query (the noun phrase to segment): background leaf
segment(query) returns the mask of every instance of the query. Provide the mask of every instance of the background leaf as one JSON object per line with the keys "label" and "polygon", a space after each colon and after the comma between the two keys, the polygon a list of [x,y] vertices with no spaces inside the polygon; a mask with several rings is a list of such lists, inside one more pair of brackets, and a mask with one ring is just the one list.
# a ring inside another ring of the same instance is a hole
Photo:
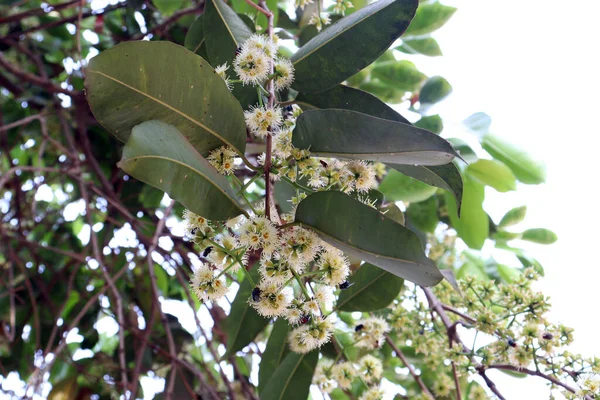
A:
{"label": "background leaf", "polygon": [[481,183],[494,188],[495,189],[500,192],[505,192],[517,189],[516,178],[511,169],[501,162],[496,160],[491,160],[481,159],[476,162],[468,166],[466,170],[468,174],[476,179]]}
{"label": "background leaf", "polygon": [[404,92],[415,92],[419,90],[423,81],[427,78],[426,75],[419,71],[413,63],[405,60],[395,61],[396,60],[377,63],[372,70],[372,76],[382,82],[385,86],[389,86],[396,90]]}
{"label": "background leaf", "polygon": [[341,291],[337,303],[337,308],[342,311],[359,311],[366,312],[379,310],[388,306],[398,295],[402,288],[404,280],[369,263],[365,263],[355,272],[350,276],[349,281],[354,284],[347,289]]}
{"label": "background leaf", "polygon": [[259,393],[263,391],[269,379],[283,361],[286,355],[290,352],[287,340],[290,327],[289,323],[283,318],[278,318],[273,325],[273,329],[269,337],[265,350],[262,355],[259,370],[259,386],[258,384]]}
{"label": "background leaf", "polygon": [[437,284],[443,278],[433,262],[425,256],[420,240],[413,232],[383,215],[377,211],[348,196],[341,192],[324,191],[311,194],[298,205],[295,222],[306,228],[316,231],[323,240],[352,256],[373,264],[397,276],[404,278],[421,285],[431,286]]}
{"label": "background leaf", "polygon": [[278,368],[274,372],[260,395],[260,400],[305,400],[308,396],[311,382],[318,360],[319,351],[313,351],[306,354],[302,354],[291,352],[286,356]]}
{"label": "background leaf", "polygon": [[533,229],[529,229],[523,232],[520,239],[540,244],[551,244],[556,242],[557,238],[556,234],[548,229],[540,228]]}
{"label": "background leaf", "polygon": [[412,178],[393,169],[388,171],[388,172],[380,184],[379,189],[385,196],[387,200],[392,201],[419,202],[427,199],[433,195],[437,190],[437,188],[426,184],[418,180]]}
{"label": "background leaf", "polygon": [[394,41],[405,31],[414,15],[418,4],[416,0],[397,1],[393,0],[379,0],[343,18],[320,33],[299,49],[292,59],[295,68],[296,78],[292,86],[295,90],[307,92],[319,92],[330,88],[350,77],[371,63],[387,50]]}
{"label": "background leaf", "polygon": [[438,206],[438,201],[436,196],[433,196],[422,202],[411,203],[407,209],[406,213],[411,224],[418,229],[424,232],[433,233],[439,223],[439,219],[437,214]]}
{"label": "background leaf", "polygon": [[177,129],[161,121],[148,121],[134,127],[131,135],[123,150],[123,156],[118,165],[128,174],[140,180],[164,191],[171,197],[181,203],[190,210],[209,219],[222,220],[237,216],[243,212],[242,207],[238,201],[234,190],[224,176],[220,174],[202,157],[195,150]]}
{"label": "background leaf", "polygon": [[206,48],[206,45],[204,31],[204,13],[194,22],[190,27],[184,41],[184,47],[189,50],[200,56],[210,63],[210,62]]}
{"label": "background leaf", "polygon": [[443,5],[436,1],[428,3],[421,3],[414,18],[404,36],[409,37],[422,35],[430,33],[442,27],[452,16],[456,10],[456,8]]}
{"label": "background leaf", "polygon": [[427,79],[420,91],[419,97],[419,101],[423,107],[429,106],[439,102],[443,100],[452,93],[452,87],[448,81],[444,78],[440,76],[434,76]]}
{"label": "background leaf", "polygon": [[505,214],[498,225],[498,227],[505,227],[514,225],[520,222],[524,219],[526,215],[527,207],[525,206],[521,206],[512,209]]}
{"label": "background leaf", "polygon": [[484,198],[484,186],[476,182],[473,178],[464,177],[464,189],[462,203],[462,209],[460,219],[457,214],[456,203],[448,192],[445,197],[448,213],[452,226],[457,232],[459,237],[470,247],[476,249],[481,249],[489,233],[489,219],[482,207]]}

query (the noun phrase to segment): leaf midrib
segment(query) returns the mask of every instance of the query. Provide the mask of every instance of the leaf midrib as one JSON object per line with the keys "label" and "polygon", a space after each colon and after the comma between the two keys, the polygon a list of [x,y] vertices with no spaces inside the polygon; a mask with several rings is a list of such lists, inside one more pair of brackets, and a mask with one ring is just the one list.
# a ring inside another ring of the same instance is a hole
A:
{"label": "leaf midrib", "polygon": [[212,0],[215,9],[218,13],[223,23],[230,35],[234,42],[237,47],[239,44],[235,36],[227,23],[227,22],[222,13],[217,3],[220,0]]}
{"label": "leaf midrib", "polygon": [[343,30],[337,35],[333,36],[328,40],[318,47],[301,58],[293,62],[294,67],[298,62],[299,63],[312,54],[319,50],[326,45],[338,37],[345,33],[350,29],[361,23],[368,18],[375,15],[386,8],[394,2],[390,2],[390,3],[375,12],[370,14],[366,14],[365,16]]}
{"label": "leaf midrib", "polygon": [[279,400],[282,400],[285,393],[294,374],[301,364],[306,354],[302,354],[297,363],[294,367],[292,371],[284,384],[283,389],[279,397]]}
{"label": "leaf midrib", "polygon": [[237,147],[232,145],[229,141],[213,130],[199,121],[186,114],[172,106],[154,97],[149,94],[144,92],[113,77],[102,72],[97,71],[89,69],[88,72],[100,75],[117,83],[152,100],[185,118],[192,122],[206,131],[217,138],[225,144],[237,150]]}
{"label": "leaf midrib", "polygon": [[353,296],[348,298],[347,300],[340,304],[338,301],[337,308],[340,309],[344,306],[343,305],[347,303],[353,299],[380,279],[388,272],[383,270],[378,267],[377,267],[380,271],[381,273],[376,277],[373,280],[369,281],[367,285],[363,285],[363,287],[355,292]]}

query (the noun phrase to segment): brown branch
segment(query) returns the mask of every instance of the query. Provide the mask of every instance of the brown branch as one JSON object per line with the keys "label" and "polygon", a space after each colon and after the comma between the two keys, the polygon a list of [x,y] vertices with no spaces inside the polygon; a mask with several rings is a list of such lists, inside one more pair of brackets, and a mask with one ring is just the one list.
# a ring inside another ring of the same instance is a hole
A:
{"label": "brown branch", "polygon": [[182,17],[191,14],[198,13],[198,14],[202,12],[204,7],[204,3],[192,7],[178,11],[161,23],[153,27],[147,32],[143,34],[139,34],[132,37],[131,40],[140,40],[145,36],[150,34],[155,35],[161,34],[168,27],[174,23]]}
{"label": "brown branch", "polygon": [[486,371],[485,367],[481,366],[478,369],[479,374],[484,380],[489,389],[501,400],[506,400],[506,399],[499,391],[497,387],[493,381],[486,375]]}
{"label": "brown branch", "polygon": [[410,373],[421,389],[429,398],[434,400],[436,399],[424,383],[419,375],[403,353],[395,344],[387,334],[385,336],[387,342],[396,354],[401,360],[409,370]]}
{"label": "brown branch", "polygon": [[39,8],[35,8],[16,14],[4,17],[0,17],[0,24],[3,24],[22,20],[29,17],[38,15],[42,14],[46,14],[52,11],[57,11],[68,8],[79,2],[81,0],[71,0],[66,2],[54,5],[47,5],[46,9]]}

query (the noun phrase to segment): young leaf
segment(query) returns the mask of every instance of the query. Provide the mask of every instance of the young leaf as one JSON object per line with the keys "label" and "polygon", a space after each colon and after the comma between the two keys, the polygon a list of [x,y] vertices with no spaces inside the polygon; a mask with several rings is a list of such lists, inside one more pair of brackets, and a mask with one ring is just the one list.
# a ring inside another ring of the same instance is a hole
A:
{"label": "young leaf", "polygon": [[377,211],[341,192],[325,191],[311,194],[298,205],[295,222],[304,227],[314,230],[323,240],[345,252],[350,256],[358,258],[381,268],[397,276],[407,279],[420,285],[429,286],[435,285],[442,280],[442,276],[433,262],[425,256],[420,240],[413,232],[383,215]]}
{"label": "young leaf", "polygon": [[451,94],[452,90],[452,87],[448,81],[444,78],[440,76],[433,76],[426,81],[421,89],[419,96],[419,101],[423,107],[432,105],[441,101]]}
{"label": "young leaf", "polygon": [[475,181],[473,178],[465,177],[464,182],[464,189],[462,203],[462,211],[459,219],[457,214],[456,203],[449,193],[446,193],[446,203],[448,210],[448,216],[453,227],[468,246],[474,249],[481,249],[489,233],[489,219],[482,206],[484,198],[484,186]]}
{"label": "young leaf", "polygon": [[487,132],[482,138],[481,141],[482,146],[491,156],[505,164],[510,168],[518,180],[526,184],[539,184],[545,182],[546,176],[545,164],[543,162],[534,160],[527,152],[507,142],[503,139]]}
{"label": "young leaf", "polygon": [[456,8],[443,5],[437,2],[431,2],[433,3],[420,4],[416,14],[404,36],[408,38],[428,34],[442,27],[452,16],[456,10]]}
{"label": "young leaf", "polygon": [[313,155],[323,157],[361,159],[401,164],[442,165],[451,161],[457,154],[449,143],[434,133],[404,123],[382,119],[354,111],[334,109],[312,110],[302,113],[298,119],[293,134],[293,143],[295,147],[309,149]]}
{"label": "young leaf", "polygon": [[379,189],[385,196],[386,200],[393,201],[418,202],[423,201],[431,197],[438,189],[392,169],[389,171],[380,184]]}
{"label": "young leaf", "polygon": [[439,134],[443,131],[443,122],[441,117],[437,114],[434,115],[421,117],[414,125],[414,126],[430,131],[434,133]]}
{"label": "young leaf", "polygon": [[527,207],[525,206],[521,206],[512,209],[505,214],[498,225],[499,228],[503,228],[505,227],[514,225],[520,222],[524,219],[526,215]]}
{"label": "young leaf", "polygon": [[338,85],[333,88],[319,93],[299,93],[294,102],[304,110],[319,109],[343,109],[355,111],[370,115],[376,117],[406,123],[410,123],[404,117],[376,97],[364,91],[343,85]]}
{"label": "young leaf", "polygon": [[270,377],[282,362],[285,357],[289,352],[289,347],[287,342],[287,338],[289,330],[289,323],[283,318],[278,318],[274,325],[268,340],[265,351],[263,353],[259,368],[259,386],[258,384],[259,394],[264,389]]}
{"label": "young leaf", "polygon": [[411,203],[406,212],[410,222],[413,225],[418,229],[424,232],[433,233],[438,225],[439,219],[437,214],[438,202],[436,196],[433,196],[423,202]]}
{"label": "young leaf", "polygon": [[177,128],[201,154],[227,143],[240,154],[244,154],[246,137],[245,123],[242,109],[223,81],[206,61],[181,46],[169,42],[153,41],[124,42],[101,53],[90,61],[86,77],[87,96],[92,111],[99,122],[124,143],[128,139],[133,127],[149,119],[160,120]]}
{"label": "young leaf", "polygon": [[312,351],[306,354],[301,354],[292,352],[288,353],[280,365],[272,374],[265,387],[260,393],[260,400],[305,400],[308,396],[311,382],[318,360],[319,351]]}
{"label": "young leaf", "polygon": [[330,88],[350,77],[377,59],[407,28],[416,11],[418,4],[418,0],[379,0],[346,17],[324,30],[299,49],[292,59],[295,67],[296,79],[292,86],[296,90],[304,92],[319,92]]}
{"label": "young leaf", "polygon": [[401,46],[395,48],[396,50],[401,51],[405,53],[412,54],[420,54],[432,57],[437,56],[441,56],[442,54],[441,48],[436,40],[430,37],[426,37],[421,39],[403,39]]}
{"label": "young leaf", "polygon": [[540,244],[551,244],[557,241],[557,235],[553,232],[547,229],[541,228],[534,229],[529,229],[523,232],[520,239]]}
{"label": "young leaf", "polygon": [[467,167],[466,172],[483,184],[494,188],[499,192],[505,192],[517,189],[516,178],[511,169],[501,162],[496,160],[491,160],[481,159]]}
{"label": "young leaf", "polygon": [[413,63],[405,60],[399,61],[388,61],[375,64],[372,70],[372,77],[376,78],[385,84],[392,87],[396,90],[404,92],[417,92],[423,81],[427,78],[426,75],[419,71]]}
{"label": "young leaf", "polygon": [[141,181],[163,190],[190,210],[211,220],[224,220],[238,215],[244,212],[234,190],[224,176],[220,174],[199,154],[176,128],[161,121],[148,121],[134,127],[128,141],[123,149],[122,158],[118,164],[126,173]]}
{"label": "young leaf", "polygon": [[199,18],[191,25],[185,39],[184,43],[184,47],[203,58],[208,62],[209,60],[206,48],[205,38],[204,33],[204,14],[201,14]]}
{"label": "young leaf", "polygon": [[[270,319],[260,316],[248,302],[254,288],[246,278],[240,285],[240,287],[232,304],[230,314],[226,320],[227,346],[227,350],[224,359],[247,346],[269,323]],[[260,279],[257,265],[250,271],[250,275],[256,284]]]}
{"label": "young leaf", "polygon": [[371,264],[365,263],[350,277],[349,282],[355,283],[347,289],[341,291],[337,304],[337,308],[342,311],[360,311],[365,312],[378,310],[386,307],[398,296],[403,285],[404,280]]}

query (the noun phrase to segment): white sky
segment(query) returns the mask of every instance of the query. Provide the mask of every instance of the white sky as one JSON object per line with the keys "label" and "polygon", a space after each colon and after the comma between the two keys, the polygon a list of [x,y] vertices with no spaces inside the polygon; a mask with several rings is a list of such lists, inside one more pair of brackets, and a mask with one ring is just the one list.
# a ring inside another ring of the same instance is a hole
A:
{"label": "white sky", "polygon": [[[553,309],[552,318],[576,329],[573,351],[600,356],[598,340],[598,283],[600,279],[600,263],[595,253],[598,245],[596,235],[600,220],[593,196],[597,194],[593,178],[597,165],[600,129],[597,123],[600,61],[596,53],[600,36],[600,0],[442,0],[443,4],[455,6],[458,10],[449,23],[435,34],[445,56],[437,58],[418,57],[414,62],[427,74],[445,76],[454,87],[454,94],[436,107],[447,125],[444,136],[452,136],[452,127],[474,112],[483,111],[493,117],[492,131],[523,147],[547,163],[548,179],[546,184],[538,186],[520,186],[518,192],[500,194],[491,189],[486,193],[486,206],[496,221],[511,207],[527,204],[529,209],[524,228],[546,227],[555,231],[560,240],[551,246],[531,245],[526,248],[545,266],[546,276],[539,287],[552,299]],[[543,385],[533,385],[535,379],[519,380],[491,374],[506,399],[548,399],[548,392]]]}

